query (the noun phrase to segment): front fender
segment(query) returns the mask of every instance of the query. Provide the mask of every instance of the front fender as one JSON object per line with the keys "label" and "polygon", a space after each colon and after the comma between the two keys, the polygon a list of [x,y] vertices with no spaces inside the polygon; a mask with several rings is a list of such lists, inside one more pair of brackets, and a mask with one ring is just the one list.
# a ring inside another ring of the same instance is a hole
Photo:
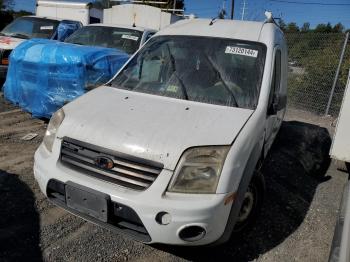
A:
{"label": "front fender", "polygon": [[254,147],[249,157],[245,167],[239,184],[238,189],[235,193],[236,193],[234,201],[231,205],[231,209],[226,225],[225,230],[223,234],[217,241],[212,244],[214,245],[218,245],[222,244],[226,242],[230,239],[232,233],[238,217],[244,197],[245,193],[254,174],[255,169],[258,163],[262,156],[263,144],[264,140],[261,138],[257,144]]}

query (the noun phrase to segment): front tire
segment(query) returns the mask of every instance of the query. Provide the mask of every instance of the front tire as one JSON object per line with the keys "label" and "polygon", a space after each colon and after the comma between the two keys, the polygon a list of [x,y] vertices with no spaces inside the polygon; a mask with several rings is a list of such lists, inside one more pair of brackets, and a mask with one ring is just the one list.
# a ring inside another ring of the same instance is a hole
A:
{"label": "front tire", "polygon": [[265,191],[265,180],[263,176],[259,171],[255,171],[255,173],[252,179],[244,196],[239,214],[232,234],[238,234],[250,227],[255,221],[257,217],[260,212],[263,202]]}

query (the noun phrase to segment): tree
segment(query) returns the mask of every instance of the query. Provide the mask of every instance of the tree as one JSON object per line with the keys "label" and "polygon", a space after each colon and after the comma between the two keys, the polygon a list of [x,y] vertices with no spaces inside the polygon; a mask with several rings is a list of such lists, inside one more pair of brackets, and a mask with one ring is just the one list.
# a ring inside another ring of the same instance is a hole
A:
{"label": "tree", "polygon": [[309,22],[305,22],[301,28],[301,32],[305,32],[303,33],[308,32],[310,31],[310,23]]}
{"label": "tree", "polygon": [[288,24],[286,30],[287,32],[291,33],[295,33],[300,31],[300,30],[296,23],[294,22],[292,22]]}
{"label": "tree", "polygon": [[286,24],[282,18],[278,19],[278,24],[282,31],[285,31],[286,29]]}
{"label": "tree", "polygon": [[338,23],[333,27],[332,31],[335,33],[342,33],[344,30],[345,29],[343,25],[341,24],[343,23]]}
{"label": "tree", "polygon": [[318,24],[315,29],[314,32],[321,33],[331,33],[333,29],[330,23],[326,23],[328,24]]}

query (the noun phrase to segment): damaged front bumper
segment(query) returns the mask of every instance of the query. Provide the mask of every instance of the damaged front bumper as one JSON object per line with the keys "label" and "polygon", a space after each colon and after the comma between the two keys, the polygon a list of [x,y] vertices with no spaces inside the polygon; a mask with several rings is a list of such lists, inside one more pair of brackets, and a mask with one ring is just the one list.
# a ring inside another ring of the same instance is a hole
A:
{"label": "damaged front bumper", "polygon": [[[228,194],[184,194],[164,192],[172,176],[172,171],[163,169],[154,183],[147,189],[143,191],[138,191],[130,189],[86,175],[79,170],[75,170],[66,166],[52,156],[42,145],[37,151],[35,155],[34,173],[42,191],[51,201],[72,213],[94,223],[115,231],[126,234],[139,241],[146,243],[161,243],[175,245],[206,245],[217,241],[224,233],[232,205],[225,203]],[[72,198],[76,199],[71,203]]]}

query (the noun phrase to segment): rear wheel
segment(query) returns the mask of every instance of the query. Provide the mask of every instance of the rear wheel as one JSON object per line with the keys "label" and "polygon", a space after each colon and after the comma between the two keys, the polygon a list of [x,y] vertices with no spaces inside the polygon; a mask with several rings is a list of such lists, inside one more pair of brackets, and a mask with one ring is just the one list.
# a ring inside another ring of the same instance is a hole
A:
{"label": "rear wheel", "polygon": [[259,213],[262,206],[265,190],[265,181],[263,176],[260,172],[256,171],[251,181],[245,194],[239,214],[235,225],[233,233],[237,234],[241,232],[252,225],[256,218]]}

